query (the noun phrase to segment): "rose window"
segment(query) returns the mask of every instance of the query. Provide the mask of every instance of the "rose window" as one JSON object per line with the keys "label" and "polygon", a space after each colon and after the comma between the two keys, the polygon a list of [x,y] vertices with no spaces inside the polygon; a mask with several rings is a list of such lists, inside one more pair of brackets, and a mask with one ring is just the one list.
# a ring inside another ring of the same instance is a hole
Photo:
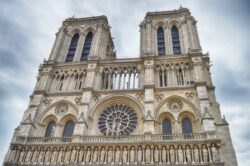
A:
{"label": "rose window", "polygon": [[99,119],[98,120],[98,127],[101,133],[105,135],[128,135],[134,131],[137,125],[137,116],[134,110],[130,107],[126,105],[121,104],[119,105],[114,105],[109,107],[104,111],[100,115]]}

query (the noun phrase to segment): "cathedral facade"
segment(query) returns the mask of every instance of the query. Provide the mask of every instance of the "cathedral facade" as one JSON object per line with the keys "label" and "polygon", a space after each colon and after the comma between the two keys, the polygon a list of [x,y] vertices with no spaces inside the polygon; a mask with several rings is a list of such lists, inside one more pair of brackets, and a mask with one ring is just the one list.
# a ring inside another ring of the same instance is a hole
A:
{"label": "cathedral facade", "polygon": [[230,135],[228,124],[225,119],[221,117],[219,106],[216,100],[214,92],[215,88],[211,80],[209,55],[202,53],[196,26],[196,21],[187,8],[181,8],[177,10],[157,12],[148,12],[140,25],[140,56],[136,58],[117,59],[110,31],[110,27],[106,16],[102,16],[82,18],[69,18],[63,21],[62,26],[56,34],[56,38],[48,59],[40,66],[35,89],[31,96],[29,105],[20,124],[15,130],[12,140],[3,165],[7,166],[16,165],[34,166],[39,165],[168,165],[175,166],[179,165],[214,166],[237,166],[237,161]]}

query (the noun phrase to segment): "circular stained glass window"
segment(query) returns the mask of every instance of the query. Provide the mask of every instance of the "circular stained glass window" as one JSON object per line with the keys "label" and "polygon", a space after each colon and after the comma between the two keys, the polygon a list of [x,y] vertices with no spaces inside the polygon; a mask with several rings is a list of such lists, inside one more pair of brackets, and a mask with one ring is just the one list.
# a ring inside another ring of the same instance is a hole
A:
{"label": "circular stained glass window", "polygon": [[101,133],[105,135],[117,135],[115,136],[122,135],[128,135],[134,131],[137,125],[137,116],[134,110],[130,107],[126,105],[121,104],[119,105],[116,104],[109,107],[101,113],[99,118],[98,121],[98,127]]}

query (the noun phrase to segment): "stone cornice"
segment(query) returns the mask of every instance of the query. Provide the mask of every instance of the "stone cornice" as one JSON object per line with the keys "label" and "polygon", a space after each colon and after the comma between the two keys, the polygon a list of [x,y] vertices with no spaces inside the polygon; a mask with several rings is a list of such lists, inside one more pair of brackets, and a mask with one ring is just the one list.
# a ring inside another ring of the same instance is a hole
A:
{"label": "stone cornice", "polygon": [[191,16],[191,14],[189,10],[190,9],[185,8],[181,8],[177,10],[164,11],[148,12],[147,13],[145,17],[145,20],[157,19],[166,18],[180,17],[185,16]]}
{"label": "stone cornice", "polygon": [[101,16],[86,17],[84,18],[73,18],[75,17],[68,18],[65,20],[64,20],[62,25],[64,26],[75,25],[88,24],[92,24],[101,23],[108,24],[108,20],[106,16],[103,15]]}

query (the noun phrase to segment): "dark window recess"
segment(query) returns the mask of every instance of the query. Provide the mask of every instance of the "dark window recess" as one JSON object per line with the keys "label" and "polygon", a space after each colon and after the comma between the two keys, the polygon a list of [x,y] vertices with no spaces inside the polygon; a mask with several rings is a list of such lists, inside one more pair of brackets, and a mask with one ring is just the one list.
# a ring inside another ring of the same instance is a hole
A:
{"label": "dark window recess", "polygon": [[70,62],[73,61],[75,52],[76,50],[79,38],[79,34],[77,33],[72,37],[70,45],[66,59],[66,62]]}
{"label": "dark window recess", "polygon": [[185,117],[182,121],[182,128],[183,134],[191,134],[192,132],[192,123],[190,119],[186,118]]}
{"label": "dark window recess", "polygon": [[165,119],[164,121],[163,119],[162,126],[163,134],[167,134],[168,135],[172,134],[171,121],[167,119]]}
{"label": "dark window recess", "polygon": [[53,136],[53,133],[55,129],[55,125],[56,126],[54,121],[53,121],[49,123],[46,130],[45,137],[49,137]]}
{"label": "dark window recess", "polygon": [[165,55],[165,46],[164,35],[164,31],[162,27],[159,27],[157,31],[157,38],[158,52],[159,57],[160,56]]}
{"label": "dark window recess", "polygon": [[72,121],[68,121],[65,125],[63,133],[63,137],[71,137],[73,135],[74,127],[74,122]]}
{"label": "dark window recess", "polygon": [[91,47],[91,45],[93,37],[93,33],[91,32],[89,32],[86,37],[83,48],[81,56],[81,62],[83,60],[87,60],[88,58]]}
{"label": "dark window recess", "polygon": [[172,40],[173,50],[174,54],[181,54],[180,42],[179,38],[179,34],[178,30],[176,26],[173,26],[171,32],[172,36]]}

